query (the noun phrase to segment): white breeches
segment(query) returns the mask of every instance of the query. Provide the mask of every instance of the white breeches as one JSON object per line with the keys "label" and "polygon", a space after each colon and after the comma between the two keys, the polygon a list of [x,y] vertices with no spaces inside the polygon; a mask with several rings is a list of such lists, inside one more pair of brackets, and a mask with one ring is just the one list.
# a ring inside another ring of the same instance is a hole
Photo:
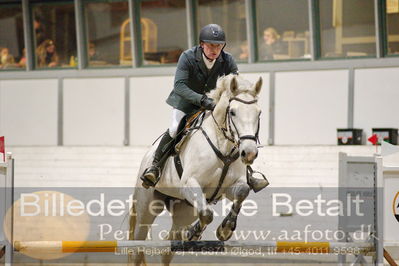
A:
{"label": "white breeches", "polygon": [[182,119],[186,114],[183,112],[179,110],[174,108],[172,111],[172,122],[170,127],[169,128],[169,133],[172,138],[173,138],[176,136],[179,124]]}

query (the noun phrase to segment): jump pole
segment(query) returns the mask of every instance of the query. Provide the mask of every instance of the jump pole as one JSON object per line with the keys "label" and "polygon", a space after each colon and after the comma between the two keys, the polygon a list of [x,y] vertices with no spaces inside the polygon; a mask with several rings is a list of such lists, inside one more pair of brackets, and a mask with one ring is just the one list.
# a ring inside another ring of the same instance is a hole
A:
{"label": "jump pole", "polygon": [[372,252],[375,252],[374,243],[366,242],[359,243],[347,242],[305,242],[283,241],[185,241],[147,241],[132,240],[128,241],[14,241],[14,250],[18,252],[40,251],[69,253],[90,252],[115,252],[121,249],[126,248],[132,251],[142,251],[146,249],[159,249],[163,252],[178,251],[187,251],[202,252],[206,251],[213,252],[233,252],[239,249],[259,249],[263,252],[276,253],[306,253],[311,254],[315,253],[332,254],[339,254],[344,251],[347,254],[360,254],[367,255]]}

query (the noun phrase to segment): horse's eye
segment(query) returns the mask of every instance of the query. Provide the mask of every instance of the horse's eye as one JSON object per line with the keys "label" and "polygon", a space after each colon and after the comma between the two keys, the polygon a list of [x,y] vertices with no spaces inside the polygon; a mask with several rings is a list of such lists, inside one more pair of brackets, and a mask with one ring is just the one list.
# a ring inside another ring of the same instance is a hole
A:
{"label": "horse's eye", "polygon": [[236,114],[234,110],[230,110],[230,114],[231,116],[235,116]]}

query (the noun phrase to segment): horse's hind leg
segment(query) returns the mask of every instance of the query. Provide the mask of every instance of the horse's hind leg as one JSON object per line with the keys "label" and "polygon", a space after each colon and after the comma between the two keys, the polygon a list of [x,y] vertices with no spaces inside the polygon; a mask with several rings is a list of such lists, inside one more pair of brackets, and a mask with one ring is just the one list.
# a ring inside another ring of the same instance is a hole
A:
{"label": "horse's hind leg", "polygon": [[250,188],[246,182],[240,181],[238,183],[231,187],[226,191],[226,195],[229,200],[233,201],[232,208],[229,213],[225,218],[222,223],[217,229],[216,234],[218,239],[222,241],[229,240],[232,235],[236,227],[237,221],[237,217],[239,213],[243,202],[249,194]]}
{"label": "horse's hind leg", "polygon": [[[184,229],[193,222],[197,219],[196,210],[191,206],[184,201],[178,200],[170,202],[167,206],[169,211],[172,215],[172,226],[169,233],[167,240],[183,240]],[[174,252],[170,252],[162,255],[162,263],[165,265],[169,265],[174,255]]]}
{"label": "horse's hind leg", "polygon": [[[133,203],[131,211],[130,221],[129,240],[145,240],[151,227],[156,217],[164,210],[162,209],[164,200],[160,194],[155,192],[153,188],[148,189],[140,188],[136,188],[135,193],[133,199]],[[136,256],[132,259],[129,255],[129,262],[132,262],[136,265],[140,265],[145,264],[144,252],[138,252]],[[149,206],[154,206],[155,204],[150,203],[157,200],[156,208],[149,209]],[[158,205],[162,203],[162,206]]]}

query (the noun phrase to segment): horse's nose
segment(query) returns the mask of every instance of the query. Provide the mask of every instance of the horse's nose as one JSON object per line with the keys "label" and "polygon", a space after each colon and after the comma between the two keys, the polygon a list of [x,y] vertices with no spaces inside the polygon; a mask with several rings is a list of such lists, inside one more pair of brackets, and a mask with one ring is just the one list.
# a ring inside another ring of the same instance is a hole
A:
{"label": "horse's nose", "polygon": [[258,155],[258,151],[254,152],[246,152],[244,149],[241,153],[241,157],[243,162],[246,164],[252,164],[257,157]]}
{"label": "horse's nose", "polygon": [[251,152],[247,154],[246,159],[248,163],[252,164],[253,162],[256,158],[257,154],[253,152]]}

